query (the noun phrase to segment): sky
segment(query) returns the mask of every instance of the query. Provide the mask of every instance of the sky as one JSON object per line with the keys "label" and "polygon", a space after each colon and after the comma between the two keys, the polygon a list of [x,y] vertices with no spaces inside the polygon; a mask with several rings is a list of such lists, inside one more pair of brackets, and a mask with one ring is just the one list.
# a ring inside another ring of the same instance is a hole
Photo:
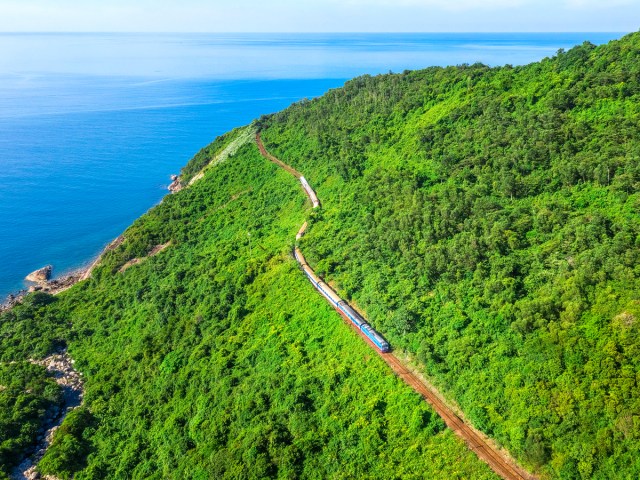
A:
{"label": "sky", "polygon": [[544,32],[576,31],[631,32],[640,29],[640,0],[224,0],[0,0],[0,32],[56,31],[69,32],[312,32]]}

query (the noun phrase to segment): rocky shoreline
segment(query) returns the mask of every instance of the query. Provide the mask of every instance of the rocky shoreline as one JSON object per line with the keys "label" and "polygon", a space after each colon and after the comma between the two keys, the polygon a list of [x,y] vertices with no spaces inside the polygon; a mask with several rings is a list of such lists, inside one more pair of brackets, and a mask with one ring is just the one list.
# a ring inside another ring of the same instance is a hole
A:
{"label": "rocky shoreline", "polygon": [[166,188],[172,193],[176,193],[182,190],[184,187],[182,180],[179,175],[174,174],[170,176],[172,183]]}
{"label": "rocky shoreline", "polygon": [[85,273],[87,269],[81,269],[56,279],[39,282],[35,285],[30,286],[28,289],[24,289],[14,294],[9,295],[0,306],[0,313],[10,309],[22,302],[25,296],[31,293],[38,291],[54,295],[63,291],[69,288],[77,283]]}
{"label": "rocky shoreline", "polygon": [[10,309],[22,302],[25,296],[31,293],[39,291],[47,294],[54,295],[66,290],[79,282],[90,278],[91,273],[100,262],[104,254],[109,251],[113,250],[123,243],[124,237],[120,235],[106,246],[97,258],[89,266],[77,269],[61,277],[50,280],[53,268],[50,264],[29,274],[24,280],[34,283],[27,289],[20,290],[16,293],[8,295],[6,299],[0,304],[0,313]]}
{"label": "rocky shoreline", "polygon": [[[53,295],[55,295],[71,287],[79,282],[90,278],[91,273],[100,262],[105,253],[118,247],[124,241],[124,237],[120,235],[107,245],[96,259],[89,266],[77,269],[61,277],[51,280],[50,279],[54,266],[48,265],[37,270],[26,276],[24,279],[35,284],[28,288],[9,295],[0,304],[0,313],[9,310],[23,301],[24,297],[33,292],[39,291]],[[173,194],[177,193],[185,187],[180,176],[173,174],[170,177],[172,183],[166,187]]]}
{"label": "rocky shoreline", "polygon": [[[107,245],[96,259],[89,266],[77,269],[61,277],[50,280],[51,275],[53,271],[53,266],[48,265],[37,270],[26,276],[24,279],[35,284],[28,288],[9,295],[0,303],[0,313],[11,309],[15,306],[23,301],[24,297],[31,293],[38,291],[49,294],[55,295],[71,287],[79,282],[90,278],[91,273],[100,262],[105,253],[118,247],[124,241],[124,237],[120,235]],[[172,193],[176,193],[184,188],[182,181],[179,175],[170,175],[172,183],[166,188]]]}

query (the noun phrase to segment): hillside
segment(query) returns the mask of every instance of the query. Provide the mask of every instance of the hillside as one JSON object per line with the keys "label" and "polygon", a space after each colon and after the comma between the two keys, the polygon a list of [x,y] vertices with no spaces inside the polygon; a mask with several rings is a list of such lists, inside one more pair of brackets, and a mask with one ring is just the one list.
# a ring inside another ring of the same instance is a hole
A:
{"label": "hillside", "polygon": [[[496,478],[409,387],[403,384],[312,288],[290,255],[295,236],[304,220],[310,225],[299,244],[312,267],[367,317],[401,355],[405,353],[468,419],[543,478],[637,478],[640,474],[639,328],[640,302],[640,194],[640,33],[598,48],[586,44],[529,66],[492,68],[478,64],[353,79],[342,88],[260,119],[256,124],[269,151],[305,175],[322,200],[322,209],[312,211],[295,179],[261,156],[248,127],[225,134],[200,152],[182,171],[183,190],[168,197],[124,232],[122,244],[107,252],[90,279],[54,297],[38,292],[0,318],[0,382],[0,409],[26,417],[25,429],[5,420],[0,431],[0,478],[6,476],[35,439],[44,408],[59,401],[59,392],[41,370],[27,362],[67,347],[85,381],[84,405],[68,416],[39,467],[62,478]],[[21,381],[6,380],[11,371],[20,371]]]}
{"label": "hillside", "polygon": [[529,66],[490,69],[482,65],[430,69],[400,74],[358,78],[316,100],[302,102],[262,121],[264,143],[280,158],[304,172],[323,200],[323,211],[312,220],[302,246],[310,263],[367,313],[370,320],[398,348],[406,349],[422,366],[424,372],[461,407],[473,424],[500,442],[525,463],[555,478],[636,478],[640,475],[639,376],[640,255],[640,161],[640,35],[634,34],[599,48],[586,44]]}
{"label": "hillside", "polygon": [[[40,464],[40,471],[64,478],[339,478],[389,478],[395,475],[437,478],[496,478],[415,393],[387,370],[383,362],[361,342],[314,290],[290,256],[292,243],[309,207],[295,180],[260,156],[256,145],[250,141],[178,194],[169,196],[125,232],[122,244],[106,254],[92,278],[55,297],[37,293],[0,318],[0,363],[42,357],[66,344],[85,380],[84,405],[69,415]],[[13,423],[2,432],[2,478],[9,473],[30,439]],[[241,130],[220,138],[193,160],[214,159],[246,131]],[[33,409],[56,393],[33,391]],[[2,411],[20,393],[0,391]],[[152,257],[154,246],[170,245]],[[36,433],[37,417],[29,425],[29,432]],[[32,372],[40,383],[41,370]],[[138,261],[124,269],[135,257]]]}

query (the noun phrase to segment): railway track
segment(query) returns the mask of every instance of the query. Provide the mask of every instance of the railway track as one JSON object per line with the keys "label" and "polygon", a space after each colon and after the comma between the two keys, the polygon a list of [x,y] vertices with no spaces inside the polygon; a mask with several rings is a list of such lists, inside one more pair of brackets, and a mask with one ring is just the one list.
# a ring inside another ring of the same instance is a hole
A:
{"label": "railway track", "polygon": [[293,168],[283,162],[274,156],[267,152],[261,140],[260,132],[256,132],[256,141],[261,154],[270,161],[276,164],[285,170],[290,173],[298,179],[302,178],[302,174]]}
{"label": "railway track", "polygon": [[[530,474],[520,467],[504,452],[499,451],[491,444],[477,431],[457,415],[441,398],[439,394],[435,389],[424,382],[414,373],[393,352],[385,353],[381,352],[367,336],[353,324],[343,312],[334,306],[334,308],[348,325],[389,365],[396,375],[425,399],[453,432],[464,441],[468,447],[498,475],[506,480],[536,480],[537,477]],[[303,188],[315,208],[319,206],[318,198],[300,172],[291,167],[267,152],[261,140],[259,131],[256,135],[256,143],[261,153],[265,158],[281,167],[300,180]],[[296,235],[296,240],[300,239],[306,231],[307,223],[305,222]],[[300,257],[305,263],[304,257]]]}

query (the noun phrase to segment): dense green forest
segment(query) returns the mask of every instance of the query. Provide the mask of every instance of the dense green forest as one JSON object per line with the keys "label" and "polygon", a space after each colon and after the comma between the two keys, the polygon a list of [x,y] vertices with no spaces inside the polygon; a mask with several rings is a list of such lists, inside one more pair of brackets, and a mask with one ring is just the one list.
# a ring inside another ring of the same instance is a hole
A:
{"label": "dense green forest", "polygon": [[[32,357],[41,357],[65,345],[85,378],[84,405],[68,415],[39,466],[42,473],[77,479],[118,478],[234,478],[463,478],[496,479],[495,475],[452,433],[422,399],[398,379],[313,289],[291,256],[292,240],[310,209],[296,179],[261,157],[255,144],[249,141],[226,161],[208,169],[203,179],[169,197],[124,232],[125,242],[107,254],[91,279],[55,297],[38,293],[0,317],[0,362],[6,365]],[[234,134],[217,140],[194,159],[201,168],[232,142]],[[133,258],[145,258],[154,246],[171,242],[169,247],[120,273],[121,266]],[[7,472],[12,460],[4,455],[2,464]],[[198,168],[186,167],[191,177]]]}
{"label": "dense green forest", "polygon": [[604,46],[582,45],[528,66],[491,68],[478,64],[357,78],[315,100],[297,103],[280,113],[260,119],[265,145],[276,155],[304,173],[323,200],[323,211],[314,216],[301,246],[311,264],[365,311],[373,325],[420,363],[425,374],[459,404],[471,422],[507,448],[525,464],[554,478],[640,478],[640,193],[640,34],[633,34]]}
{"label": "dense green forest", "polygon": [[[0,477],[32,443],[47,405],[59,401],[59,392],[42,368],[27,363],[65,346],[85,378],[85,404],[68,416],[41,464],[41,471],[69,478],[495,478],[417,395],[405,386],[316,293],[290,257],[293,237],[305,218],[311,226],[300,244],[311,265],[359,307],[397,350],[404,350],[470,421],[544,478],[640,478],[640,192],[640,33],[601,47],[585,44],[528,66],[491,68],[478,64],[357,78],[317,99],[304,101],[256,122],[266,146],[276,155],[305,174],[322,199],[322,209],[312,212],[296,180],[262,158],[243,130],[232,131],[201,151],[182,171],[185,184],[213,161],[201,180],[165,200],[129,227],[120,246],[107,253],[92,278],[57,296],[32,295],[21,305],[0,315]],[[155,246],[170,242],[168,249],[144,259]],[[145,260],[123,272],[119,269],[133,258]]]}
{"label": "dense green forest", "polygon": [[53,379],[49,378],[44,367],[24,361],[0,365],[0,479],[7,478],[11,470],[28,450],[34,445],[40,432],[40,427],[44,423],[48,410],[59,408],[62,403],[62,391]]}

